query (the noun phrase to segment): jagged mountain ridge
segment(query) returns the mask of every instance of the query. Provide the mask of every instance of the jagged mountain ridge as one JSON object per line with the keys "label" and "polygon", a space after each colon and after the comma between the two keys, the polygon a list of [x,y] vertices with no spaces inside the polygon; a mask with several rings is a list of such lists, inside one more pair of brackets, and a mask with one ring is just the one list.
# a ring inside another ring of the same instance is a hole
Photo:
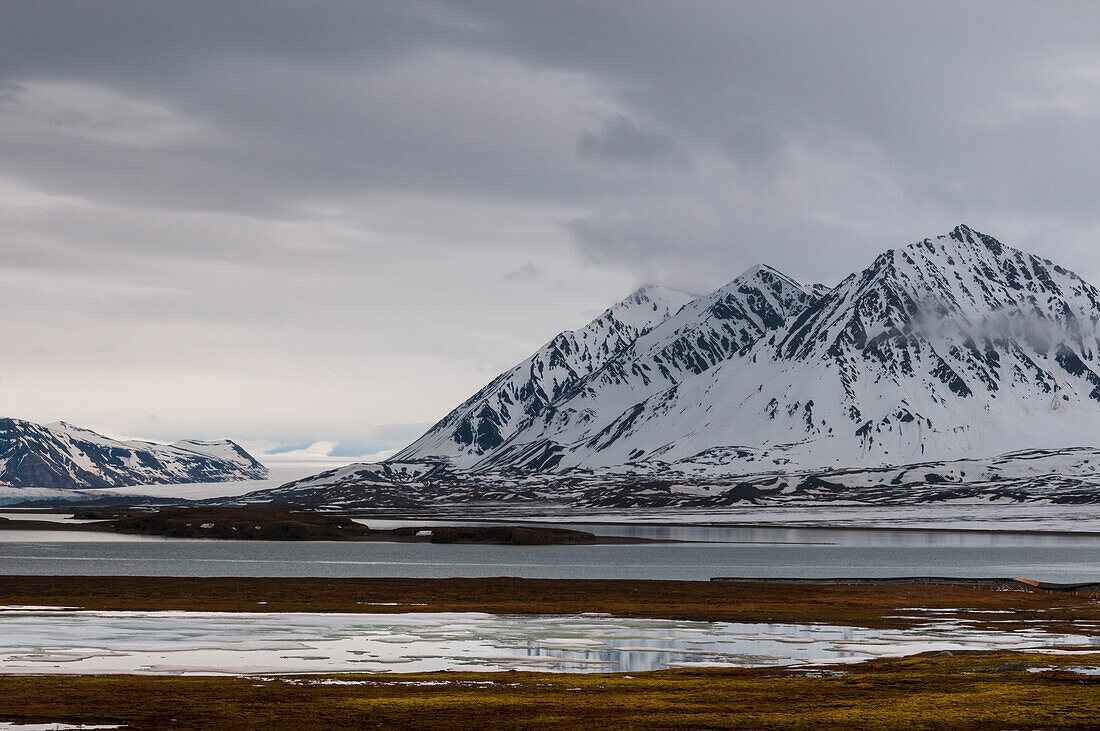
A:
{"label": "jagged mountain ridge", "polygon": [[[557,467],[561,453],[556,434],[573,429],[573,440],[599,452],[619,437],[621,427],[639,416],[641,402],[649,395],[660,393],[723,362],[757,342],[763,336],[779,328],[818,299],[812,290],[768,266],[755,266],[712,293],[687,303],[678,313],[640,337],[588,377],[577,382],[569,391],[530,421],[507,444],[474,467],[497,465],[517,460],[527,468]],[[627,459],[637,460],[645,451],[634,449]]]}
{"label": "jagged mountain ridge", "polygon": [[663,287],[648,285],[637,290],[605,311],[581,329],[563,331],[529,357],[496,378],[441,420],[419,439],[395,456],[395,460],[434,458],[453,460],[474,459],[498,447],[525,421],[538,415],[551,403],[559,398],[577,382],[597,369],[638,337],[666,320],[692,299],[691,295]]}
{"label": "jagged mountain ridge", "polygon": [[4,418],[0,420],[0,485],[17,487],[78,488],[105,488],[144,484],[165,484],[263,479],[268,476],[268,470],[232,440],[203,441],[187,440],[168,445],[136,440],[119,441],[64,422],[42,425],[18,419]]}
{"label": "jagged mountain ridge", "polygon": [[[609,327],[604,321],[620,322],[615,312],[626,308],[636,319],[638,292],[623,301],[581,331],[590,344],[583,352],[595,352],[598,357],[587,358],[552,382],[553,389],[541,387],[545,362],[566,360],[559,355],[573,341],[573,332],[564,332],[525,361],[499,377],[452,412],[416,442],[394,456],[394,460],[445,459],[452,464],[472,467],[486,454],[499,449],[516,433],[541,422],[551,423],[564,417],[556,403],[585,404],[571,409],[569,416],[582,409],[581,420],[595,419],[594,409],[621,409],[690,375],[700,373],[756,341],[761,335],[782,325],[789,317],[817,299],[809,290],[771,267],[756,266],[711,294],[691,300],[660,318],[645,318],[638,327]],[[643,315],[654,309],[642,306]]]}
{"label": "jagged mountain ridge", "polygon": [[[862,272],[854,274],[779,329],[714,367],[633,405],[606,424],[558,424],[554,430],[514,435],[511,455],[492,455],[483,465],[524,467],[553,449],[556,468],[612,466],[651,459],[656,464],[688,460],[733,474],[762,468],[874,466],[997,454],[1012,449],[1067,447],[1100,442],[1100,338],[1100,291],[1064,268],[1012,248],[961,225],[947,235],[886,252]],[[615,436],[611,442],[592,442],[593,429]]]}
{"label": "jagged mountain ridge", "polygon": [[[280,498],[295,494],[350,504],[377,501],[559,500],[578,505],[718,505],[785,495],[800,499],[979,499],[998,498],[1088,502],[1100,495],[1100,291],[1067,269],[961,225],[944,235],[887,251],[833,288],[798,286],[808,300],[786,309],[782,322],[733,347],[731,332],[709,306],[739,288],[733,283],[688,305],[574,384],[476,461],[423,458],[405,451],[402,462],[353,466],[283,486]],[[723,348],[711,348],[708,336],[721,332],[729,338]],[[692,357],[679,357],[678,342],[699,346]],[[774,272],[775,282],[794,282]]]}

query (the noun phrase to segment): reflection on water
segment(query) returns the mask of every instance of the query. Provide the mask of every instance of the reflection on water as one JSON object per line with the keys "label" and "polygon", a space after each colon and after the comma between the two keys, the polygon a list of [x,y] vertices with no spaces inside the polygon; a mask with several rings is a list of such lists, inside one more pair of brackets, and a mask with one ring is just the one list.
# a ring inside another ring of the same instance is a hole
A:
{"label": "reflection on water", "polygon": [[232,674],[334,672],[421,672],[443,670],[540,670],[560,672],[637,672],[675,667],[724,666],[746,667],[852,661],[938,650],[1051,648],[1084,645],[1100,648],[1100,638],[1046,633],[979,631],[960,621],[938,622],[935,626],[909,630],[884,630],[820,625],[748,624],[629,619],[596,615],[562,616],[501,616],[476,613],[344,614],[286,614],[91,612],[11,609],[0,612],[0,672],[13,674],[142,673],[169,674],[181,673]]}
{"label": "reflection on water", "polygon": [[412,510],[396,515],[392,509],[380,509],[365,520],[373,525],[377,519],[391,522],[394,518],[416,522],[423,518],[452,522],[476,520],[549,522],[556,524],[585,524],[602,529],[604,524],[624,523],[676,529],[682,527],[738,527],[761,528],[792,526],[809,528],[904,529],[1069,532],[1100,532],[1100,503],[1064,505],[1043,502],[983,501],[975,503],[927,503],[904,505],[845,505],[830,501],[816,501],[802,504],[762,505],[747,503],[719,508],[632,508],[623,510],[541,505],[435,506],[419,512]]}
{"label": "reflection on water", "polygon": [[[833,528],[811,527],[723,525],[656,525],[643,522],[621,523],[523,521],[523,525],[580,530],[606,536],[623,536],[656,540],[696,542],[807,544],[874,547],[931,546],[1037,546],[1100,545],[1100,535],[1063,533],[998,533],[990,531],[950,531],[919,529],[877,529],[873,527]],[[388,529],[404,527],[428,527],[436,525],[455,525],[457,520],[429,520],[378,518],[354,518],[354,520],[375,529]],[[464,525],[492,526],[502,523],[516,524],[516,521],[467,520],[457,521]]]}
{"label": "reflection on water", "polygon": [[49,522],[56,522],[68,524],[86,524],[98,522],[98,520],[88,519],[76,519],[72,513],[21,511],[0,511],[0,518],[12,520],[44,521]]}

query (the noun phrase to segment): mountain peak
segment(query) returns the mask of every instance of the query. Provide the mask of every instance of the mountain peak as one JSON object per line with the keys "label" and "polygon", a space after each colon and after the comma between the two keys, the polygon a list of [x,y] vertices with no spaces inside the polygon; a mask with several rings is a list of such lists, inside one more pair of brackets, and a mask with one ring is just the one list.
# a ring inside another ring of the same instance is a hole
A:
{"label": "mountain peak", "polygon": [[749,268],[736,277],[731,283],[756,285],[761,282],[773,283],[778,281],[802,289],[802,285],[792,277],[766,264],[759,264]]}
{"label": "mountain peak", "polygon": [[616,450],[600,441],[600,453],[562,458],[587,467],[661,449],[659,459],[686,458],[710,448],[739,449],[758,456],[770,452],[782,464],[897,464],[938,455],[961,456],[973,451],[1072,445],[1092,426],[1100,433],[1100,291],[1061,266],[1006,245],[961,223],[948,233],[889,250],[778,329],[775,336],[688,380],[614,423],[614,434],[624,446]]}
{"label": "mountain peak", "polygon": [[770,265],[761,263],[749,267],[740,274],[736,279],[744,279],[751,278],[761,273],[775,275],[786,276]]}
{"label": "mountain peak", "polygon": [[948,240],[952,240],[960,244],[964,244],[983,245],[998,255],[1005,246],[996,239],[971,227],[963,222],[955,227],[947,234],[937,238]]}
{"label": "mountain peak", "polygon": [[644,283],[634,290],[617,304],[645,301],[646,300],[665,303],[678,303],[673,309],[693,299],[695,295],[666,286],[652,283]]}
{"label": "mountain peak", "polygon": [[69,431],[92,432],[92,430],[85,427],[77,426],[69,422],[62,420],[61,420],[42,425],[46,428],[55,431]]}
{"label": "mountain peak", "polygon": [[966,223],[960,223],[953,229],[948,232],[945,236],[941,236],[941,239],[951,239],[961,244],[970,244],[985,243],[989,241],[998,241],[991,236],[984,234],[976,229],[971,229]]}
{"label": "mountain peak", "polygon": [[734,281],[741,280],[747,280],[752,279],[763,273],[770,273],[775,271],[773,268],[765,264],[758,264],[748,268],[736,277]]}
{"label": "mountain peak", "polygon": [[396,455],[395,460],[424,458],[453,459],[480,455],[498,447],[525,422],[539,415],[556,399],[583,379],[599,369],[611,358],[670,317],[694,298],[690,295],[661,285],[646,284],[638,288],[580,329],[562,331],[530,356],[499,376],[444,417],[419,439]]}
{"label": "mountain peak", "polygon": [[692,295],[660,285],[646,284],[636,289],[624,298],[605,310],[603,314],[578,331],[566,331],[568,333],[581,334],[587,329],[601,329],[598,323],[609,318],[616,320],[621,324],[637,329],[632,338],[660,323],[676,312],[684,305],[694,299]]}

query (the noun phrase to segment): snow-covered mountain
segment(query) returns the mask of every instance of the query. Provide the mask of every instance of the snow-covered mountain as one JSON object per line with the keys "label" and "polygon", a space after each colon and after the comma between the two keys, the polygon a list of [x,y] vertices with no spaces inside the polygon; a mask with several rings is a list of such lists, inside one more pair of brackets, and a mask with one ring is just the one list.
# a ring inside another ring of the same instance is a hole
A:
{"label": "snow-covered mountain", "polygon": [[80,488],[101,488],[145,484],[164,484],[263,479],[268,476],[268,470],[238,445],[230,440],[204,441],[186,440],[169,445],[143,441],[119,441],[64,422],[41,425],[17,419],[0,418],[0,485],[19,487]]}
{"label": "snow-covered mountain", "polygon": [[451,412],[414,443],[395,456],[395,460],[422,459],[427,458],[470,461],[498,447],[525,421],[537,416],[581,379],[603,366],[605,362],[642,335],[666,320],[691,299],[691,295],[663,287],[645,286],[635,291],[580,329],[563,331],[529,357],[495,379]]}
{"label": "snow-covered mountain", "polygon": [[[775,331],[818,299],[812,290],[770,267],[757,265],[714,292],[688,303],[675,315],[640,337],[585,379],[579,381],[539,415],[532,417],[503,447],[474,465],[481,468],[506,465],[542,470],[559,466],[567,447],[560,435],[569,433],[578,451],[601,452],[620,440],[622,430],[641,415],[645,398],[662,393],[732,358],[770,332]],[[621,462],[638,460],[645,450],[633,448]]]}
{"label": "snow-covered mountain", "polygon": [[[692,300],[680,292],[646,287],[617,304],[580,331],[562,333],[527,360],[503,374],[448,415],[430,431],[393,458],[398,461],[446,458],[448,464],[471,467],[506,443],[520,429],[531,434],[532,426],[562,424],[571,420],[597,421],[599,412],[617,414],[649,394],[663,390],[690,375],[701,373],[751,344],[815,300],[815,296],[792,279],[768,267],[758,265],[711,294]],[[563,412],[556,404],[570,404]]]}
{"label": "snow-covered mountain", "polygon": [[[1067,270],[960,225],[947,235],[883,253],[864,271],[854,274],[784,326],[714,368],[644,400],[605,425],[568,424],[549,434],[543,431],[528,441],[551,440],[564,449],[559,466],[607,466],[639,460],[692,461],[732,474],[760,469],[762,465],[787,468],[899,465],[929,460],[992,456],[1012,450],[1100,445],[1100,291]],[[599,434],[614,434],[613,441],[592,441]]]}
{"label": "snow-covered mountain", "polygon": [[[619,340],[566,379],[477,450],[450,448],[462,442],[457,429],[435,429],[385,466],[356,465],[298,483],[303,490],[374,491],[445,496],[494,494],[529,500],[584,493],[585,504],[599,504],[594,490],[614,488],[620,505],[629,491],[683,485],[720,503],[731,484],[754,494],[765,485],[796,491],[815,475],[846,475],[837,485],[855,488],[866,475],[904,485],[923,470],[957,484],[980,483],[986,491],[998,479],[1009,479],[997,465],[1026,464],[1028,485],[1057,484],[1055,477],[1069,463],[1082,494],[1097,490],[1091,475],[1100,471],[1094,448],[1100,447],[1100,291],[1061,266],[1010,247],[963,225],[947,234],[889,250],[833,288],[802,285],[766,266],[753,269],[711,294],[692,301],[670,317]],[[480,393],[440,424],[481,410]]]}

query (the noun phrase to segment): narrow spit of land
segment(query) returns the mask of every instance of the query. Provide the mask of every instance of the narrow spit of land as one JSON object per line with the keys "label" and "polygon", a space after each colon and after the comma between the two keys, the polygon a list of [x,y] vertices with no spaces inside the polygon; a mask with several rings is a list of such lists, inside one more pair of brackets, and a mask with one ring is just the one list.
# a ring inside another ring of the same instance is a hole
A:
{"label": "narrow spit of land", "polygon": [[350,541],[455,544],[536,545],[583,545],[660,543],[669,541],[621,536],[601,536],[586,531],[538,526],[510,525],[475,526],[463,525],[373,529],[346,516],[312,512],[283,511],[266,508],[246,508],[192,506],[163,508],[158,510],[117,508],[83,510],[76,517],[98,522],[68,523],[57,521],[13,520],[0,517],[0,528],[10,530],[113,533],[181,538],[232,540],[321,541]]}
{"label": "narrow spit of land", "polygon": [[913,608],[956,610],[955,616],[1002,629],[1041,625],[1052,631],[1090,632],[1080,624],[1100,623],[1100,604],[1088,592],[1053,592],[1006,582],[945,584],[884,582],[728,581],[588,580],[497,578],[410,579],[400,578],[241,578],[45,576],[0,576],[0,605],[61,606],[93,610],[399,613],[403,612],[483,612],[501,614],[567,614],[597,612],[626,617],[735,622],[824,623],[886,628],[916,627],[912,612],[898,613]]}

